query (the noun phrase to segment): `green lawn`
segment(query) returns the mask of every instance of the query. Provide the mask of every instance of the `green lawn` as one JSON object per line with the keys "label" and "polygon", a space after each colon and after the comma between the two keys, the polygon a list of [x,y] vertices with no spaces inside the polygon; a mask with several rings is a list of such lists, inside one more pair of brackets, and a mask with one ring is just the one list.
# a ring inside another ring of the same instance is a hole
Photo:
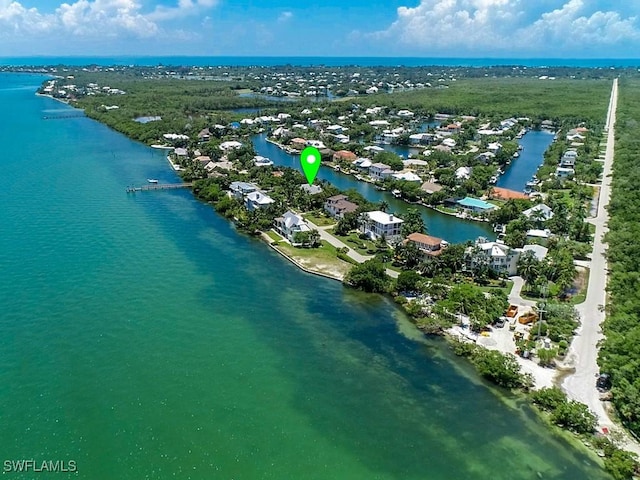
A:
{"label": "green lawn", "polygon": [[[377,250],[375,243],[369,240],[363,240],[359,238],[359,234],[355,232],[351,232],[348,236],[343,236],[335,235],[335,233],[331,232],[335,236],[342,241],[349,247],[363,255],[374,255]],[[373,250],[374,252],[373,254],[368,250]]]}
{"label": "green lawn", "polygon": [[501,281],[492,281],[489,285],[479,286],[483,292],[497,292],[501,291],[507,296],[510,294],[513,287],[513,281],[507,280],[504,287],[500,286]]}
{"label": "green lawn", "polygon": [[335,225],[336,221],[319,212],[312,212],[303,214],[303,218],[310,221],[318,226],[328,226]]}
{"label": "green lawn", "polygon": [[276,248],[292,258],[309,270],[335,275],[345,275],[350,269],[352,265],[348,262],[342,260],[337,257],[336,248],[322,240],[319,248],[302,248],[294,247],[288,243],[284,242],[279,243]]}
{"label": "green lawn", "polygon": [[272,230],[270,230],[265,233],[273,240],[273,241],[278,242],[282,241],[283,239],[279,234]]}

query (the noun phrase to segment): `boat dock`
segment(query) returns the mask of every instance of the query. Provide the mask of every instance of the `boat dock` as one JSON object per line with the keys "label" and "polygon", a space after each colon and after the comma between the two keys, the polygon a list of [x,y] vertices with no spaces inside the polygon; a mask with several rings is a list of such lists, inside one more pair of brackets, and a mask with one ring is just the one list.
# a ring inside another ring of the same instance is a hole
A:
{"label": "boat dock", "polygon": [[141,191],[164,190],[179,189],[186,188],[190,188],[194,185],[191,181],[186,183],[170,184],[151,184],[138,187],[132,186],[128,186],[126,190],[127,193],[133,193]]}
{"label": "boat dock", "polygon": [[45,120],[58,120],[76,118],[86,118],[86,114],[83,112],[73,112],[69,113],[56,115],[51,115],[43,116],[42,119]]}

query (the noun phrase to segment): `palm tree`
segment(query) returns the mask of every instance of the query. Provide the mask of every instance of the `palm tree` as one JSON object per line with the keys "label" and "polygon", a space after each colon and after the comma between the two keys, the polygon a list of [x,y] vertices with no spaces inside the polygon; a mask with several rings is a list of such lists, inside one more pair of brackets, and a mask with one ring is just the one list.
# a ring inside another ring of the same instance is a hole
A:
{"label": "palm tree", "polygon": [[378,203],[378,207],[380,211],[385,212],[389,209],[389,205],[387,201],[383,200],[382,200]]}
{"label": "palm tree", "polygon": [[527,251],[519,258],[517,266],[517,272],[530,286],[540,273],[540,262],[531,251]]}
{"label": "palm tree", "polygon": [[321,237],[319,231],[315,229],[312,229],[309,234],[309,242],[311,247],[315,247],[320,245],[321,241]]}

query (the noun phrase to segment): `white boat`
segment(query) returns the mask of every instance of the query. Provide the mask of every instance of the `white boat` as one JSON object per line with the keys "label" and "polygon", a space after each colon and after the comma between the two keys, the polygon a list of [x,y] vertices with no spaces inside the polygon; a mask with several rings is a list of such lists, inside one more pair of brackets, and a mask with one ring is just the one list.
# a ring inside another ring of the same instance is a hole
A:
{"label": "white boat", "polygon": [[517,151],[513,154],[513,158],[518,158],[520,155],[518,151]]}
{"label": "white boat", "polygon": [[147,179],[148,183],[153,184],[157,184],[158,182],[158,180],[156,179]]}
{"label": "white boat", "polygon": [[391,192],[394,197],[399,198],[401,197],[401,191],[399,190],[395,189]]}

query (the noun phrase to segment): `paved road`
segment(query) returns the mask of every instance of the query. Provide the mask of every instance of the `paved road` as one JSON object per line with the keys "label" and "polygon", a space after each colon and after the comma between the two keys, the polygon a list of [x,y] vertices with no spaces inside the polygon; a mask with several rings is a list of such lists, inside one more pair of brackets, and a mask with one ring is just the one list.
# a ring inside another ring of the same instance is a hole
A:
{"label": "paved road", "polygon": [[[581,324],[569,350],[566,365],[575,367],[575,372],[564,379],[562,387],[569,397],[585,404],[598,416],[599,425],[610,428],[615,425],[610,418],[605,409],[595,385],[599,369],[597,363],[598,343],[603,337],[600,325],[605,317],[603,308],[606,303],[607,263],[605,256],[606,247],[602,240],[607,231],[608,213],[606,209],[609,203],[611,190],[611,177],[614,153],[614,127],[615,123],[618,91],[618,80],[614,79],[606,124],[607,140],[602,184],[596,217],[587,221],[596,226],[593,251],[591,258],[588,290],[585,302],[576,306],[581,318]],[[626,445],[630,450],[640,453],[640,447],[634,442],[630,442]]]}
{"label": "paved road", "polygon": [[509,295],[508,299],[511,305],[512,304],[533,307],[538,303],[535,301],[523,299],[521,296],[521,291],[525,283],[523,278],[519,276],[514,276],[509,278],[514,282],[513,287]]}
{"label": "paved road", "polygon": [[[360,263],[362,263],[375,257],[371,256],[365,256],[354,250],[339,239],[325,230],[331,227],[320,227],[308,220],[306,220],[307,224],[313,229],[319,230],[318,231],[322,240],[323,240],[337,248],[347,248],[348,250],[347,255],[354,260]],[[387,274],[393,278],[397,278],[399,274],[395,270],[386,269]]]}

